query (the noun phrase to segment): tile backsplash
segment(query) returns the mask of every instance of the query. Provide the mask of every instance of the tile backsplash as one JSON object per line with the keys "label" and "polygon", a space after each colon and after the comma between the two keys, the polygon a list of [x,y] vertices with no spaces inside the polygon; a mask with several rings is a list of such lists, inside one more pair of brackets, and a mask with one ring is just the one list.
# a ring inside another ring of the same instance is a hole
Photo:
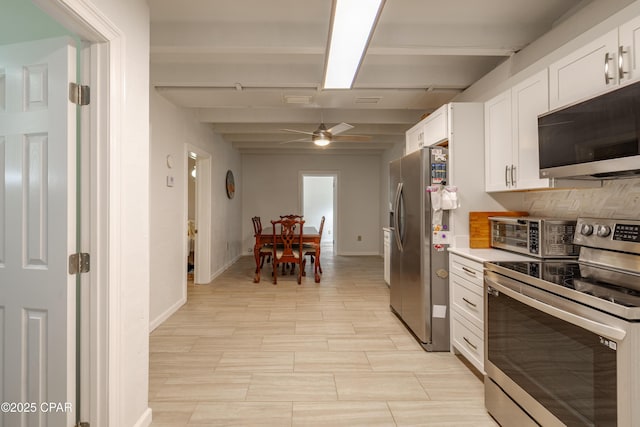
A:
{"label": "tile backsplash", "polygon": [[640,219],[640,178],[606,180],[601,188],[561,190],[530,192],[524,193],[524,210],[528,211],[532,216],[542,216],[575,218],[581,216],[628,219]]}

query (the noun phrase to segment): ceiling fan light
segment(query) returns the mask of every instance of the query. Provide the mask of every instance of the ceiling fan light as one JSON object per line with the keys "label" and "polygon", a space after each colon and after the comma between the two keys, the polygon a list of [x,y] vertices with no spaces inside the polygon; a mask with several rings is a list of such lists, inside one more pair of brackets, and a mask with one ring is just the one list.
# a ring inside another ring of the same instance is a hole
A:
{"label": "ceiling fan light", "polygon": [[350,89],[352,85],[372,35],[376,23],[383,7],[385,0],[334,0],[333,14],[331,22],[330,37],[328,48],[323,85],[323,89]]}
{"label": "ceiling fan light", "polygon": [[327,146],[331,141],[330,139],[325,136],[327,135],[322,134],[317,137],[314,137],[313,140],[314,144],[318,146]]}

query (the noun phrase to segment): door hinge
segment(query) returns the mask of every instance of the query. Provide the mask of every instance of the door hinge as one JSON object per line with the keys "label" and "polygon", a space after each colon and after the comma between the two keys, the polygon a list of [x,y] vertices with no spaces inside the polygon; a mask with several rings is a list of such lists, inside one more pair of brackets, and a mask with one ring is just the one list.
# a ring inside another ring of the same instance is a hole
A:
{"label": "door hinge", "polygon": [[86,85],[81,85],[71,82],[69,85],[69,100],[73,103],[82,106],[89,105],[90,101],[90,87]]}
{"label": "door hinge", "polygon": [[90,423],[88,422],[79,422],[74,426],[77,427],[90,427]]}
{"label": "door hinge", "polygon": [[69,256],[69,274],[73,275],[80,273],[86,273],[90,271],[90,253],[76,253]]}

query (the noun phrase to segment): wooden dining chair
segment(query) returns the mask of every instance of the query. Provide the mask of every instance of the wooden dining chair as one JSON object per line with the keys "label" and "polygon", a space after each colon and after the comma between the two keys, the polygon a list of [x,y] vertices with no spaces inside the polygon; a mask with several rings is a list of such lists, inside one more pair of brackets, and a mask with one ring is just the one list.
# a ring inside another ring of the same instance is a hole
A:
{"label": "wooden dining chair", "polygon": [[303,233],[304,220],[298,219],[293,219],[283,218],[276,221],[271,221],[273,229],[273,247],[272,251],[273,277],[273,283],[277,285],[277,274],[279,265],[291,264],[292,266],[299,265],[297,281],[300,285],[305,264],[305,258],[303,254],[302,231]]}
{"label": "wooden dining chair", "polygon": [[303,219],[303,217],[302,215],[294,214],[289,214],[287,215],[280,215],[280,219]]}
{"label": "wooden dining chair", "polygon": [[322,216],[319,229],[319,238],[318,243],[307,243],[303,244],[304,256],[309,256],[312,264],[313,264],[315,260],[315,266],[314,267],[318,269],[321,274],[322,272],[321,264],[319,257],[315,259],[316,253],[320,254],[320,248],[323,230],[324,225],[325,221],[325,216]]}
{"label": "wooden dining chair", "polygon": [[260,216],[252,217],[252,221],[254,229],[254,234],[256,241],[254,250],[259,251],[259,256],[260,264],[256,266],[256,274],[263,266],[266,258],[268,263],[271,258],[273,252],[271,244],[261,243],[262,227]]}

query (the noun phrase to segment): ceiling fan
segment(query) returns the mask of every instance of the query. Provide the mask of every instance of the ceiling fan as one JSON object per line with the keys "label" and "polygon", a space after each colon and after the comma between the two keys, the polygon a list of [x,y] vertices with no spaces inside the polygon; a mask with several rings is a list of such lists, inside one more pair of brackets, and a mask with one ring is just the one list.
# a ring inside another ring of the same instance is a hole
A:
{"label": "ceiling fan", "polygon": [[309,137],[283,142],[282,144],[294,142],[299,142],[310,141],[319,146],[325,146],[333,142],[339,141],[362,142],[367,142],[371,140],[370,136],[360,135],[337,135],[353,128],[355,126],[342,122],[328,129],[326,127],[324,123],[320,123],[319,127],[313,132],[309,132],[290,129],[282,129],[283,131],[306,134],[311,136]]}

